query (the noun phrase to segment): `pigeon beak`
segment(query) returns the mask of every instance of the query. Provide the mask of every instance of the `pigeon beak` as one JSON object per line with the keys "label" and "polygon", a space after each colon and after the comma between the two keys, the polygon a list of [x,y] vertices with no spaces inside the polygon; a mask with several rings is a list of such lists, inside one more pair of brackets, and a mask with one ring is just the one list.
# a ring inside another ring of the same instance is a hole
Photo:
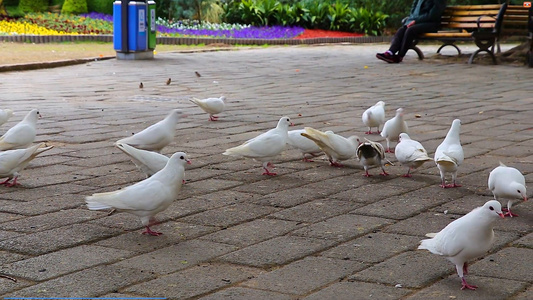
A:
{"label": "pigeon beak", "polygon": [[503,213],[498,213],[498,214],[501,218],[505,218],[505,217]]}
{"label": "pigeon beak", "polygon": [[528,201],[528,200],[527,196],[524,196],[523,200],[524,202],[527,201]]}
{"label": "pigeon beak", "polygon": [[290,122],[290,125],[288,126],[295,126],[294,123]]}
{"label": "pigeon beak", "polygon": [[188,165],[192,164],[191,160],[188,159],[186,160],[187,164],[190,164]]}
{"label": "pigeon beak", "polygon": [[38,118],[42,118],[42,116],[39,112],[38,114],[37,112]]}

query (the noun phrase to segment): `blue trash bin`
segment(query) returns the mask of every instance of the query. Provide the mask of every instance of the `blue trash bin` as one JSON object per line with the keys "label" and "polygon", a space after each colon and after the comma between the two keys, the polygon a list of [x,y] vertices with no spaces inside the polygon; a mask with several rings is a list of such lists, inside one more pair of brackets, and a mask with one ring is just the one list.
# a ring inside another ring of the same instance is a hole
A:
{"label": "blue trash bin", "polygon": [[123,39],[122,30],[122,19],[121,6],[121,2],[120,0],[113,2],[113,40],[114,48],[115,50],[120,52],[125,51],[127,51],[127,49],[122,49],[122,37]]}
{"label": "blue trash bin", "polygon": [[128,8],[128,43],[129,51],[134,52],[147,50],[147,7],[146,2],[130,2]]}

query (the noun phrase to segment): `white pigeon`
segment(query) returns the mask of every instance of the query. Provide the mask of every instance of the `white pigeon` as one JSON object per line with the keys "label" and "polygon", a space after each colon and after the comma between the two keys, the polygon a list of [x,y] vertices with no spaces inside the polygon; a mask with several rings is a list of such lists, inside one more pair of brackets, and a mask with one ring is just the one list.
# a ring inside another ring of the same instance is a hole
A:
{"label": "white pigeon", "polygon": [[304,128],[298,130],[292,130],[288,132],[288,144],[297,149],[301,151],[303,156],[303,161],[308,162],[313,162],[305,155],[309,155],[312,157],[316,157],[320,155],[322,151],[316,143],[300,134],[305,132]]}
{"label": "white pigeon", "polygon": [[13,114],[13,110],[9,109],[0,109],[0,125],[2,125],[8,121],[9,119]]}
{"label": "white pigeon", "polygon": [[140,217],[142,223],[147,229],[141,233],[157,236],[163,233],[150,230],[150,226],[157,224],[155,217],[156,214],[168,208],[173,201],[178,198],[179,192],[181,188],[185,170],[185,164],[190,164],[190,161],[184,152],[177,152],[171,156],[166,165],[163,169],[150,177],[132,185],[116,191],[103,193],[97,193],[85,198],[87,206],[90,210],[100,210],[112,208],[130,213]]}
{"label": "white pigeon", "polygon": [[[26,149],[18,149],[3,151],[0,152],[0,178],[8,177],[8,179],[0,183],[9,187],[17,185],[17,179],[20,174],[19,174],[37,155],[53,148],[53,146],[44,147],[45,143],[41,143],[30,147]],[[12,183],[9,183],[10,179],[14,179]]]}
{"label": "white pigeon", "polygon": [[385,101],[379,101],[374,105],[363,112],[362,117],[363,123],[370,129],[364,134],[372,134],[372,127],[377,127],[377,134],[381,134],[379,129],[381,125],[385,122]]}
{"label": "white pigeon", "polygon": [[29,147],[34,141],[36,136],[36,125],[37,121],[41,116],[37,109],[32,109],[24,118],[24,119],[9,129],[0,139],[0,150],[21,149]]}
{"label": "white pigeon", "polygon": [[379,175],[385,176],[389,175],[384,169],[384,165],[386,161],[390,163],[385,157],[385,150],[383,146],[379,143],[374,142],[366,139],[366,141],[360,144],[357,148],[356,154],[358,159],[363,166],[365,171],[364,177],[369,177],[373,176],[368,173],[369,167],[373,166],[377,166],[381,167],[382,171]]}
{"label": "white pigeon", "polygon": [[162,154],[156,152],[139,149],[133,147],[127,144],[118,143],[114,145],[130,157],[130,158],[140,171],[144,173],[148,177],[149,177],[161,170],[165,167],[169,159],[168,157]]}
{"label": "white pigeon", "polygon": [[177,122],[184,116],[182,110],[174,109],[168,114],[166,118],[129,137],[118,140],[115,144],[127,144],[136,148],[146,150],[159,152],[166,146],[173,141]]}
{"label": "white pigeon", "polygon": [[512,203],[518,201],[515,199],[523,199],[523,201],[527,201],[525,177],[517,168],[509,167],[500,162],[500,166],[497,167],[490,172],[488,180],[488,186],[497,201],[502,198],[509,199],[505,215],[512,217],[517,215],[511,212]]}
{"label": "white pigeon", "polygon": [[432,253],[443,256],[455,264],[457,272],[462,281],[462,285],[461,289],[469,289],[474,290],[478,287],[467,284],[464,275],[468,274],[468,261],[481,256],[487,252],[491,247],[494,240],[494,233],[493,229],[494,223],[499,217],[504,218],[501,209],[501,204],[495,200],[487,201],[483,206],[476,208],[464,216],[452,222],[439,232],[426,234],[430,239],[422,240],[418,248],[428,250]]}
{"label": "white pigeon", "polygon": [[189,99],[190,101],[198,106],[207,113],[209,114],[209,120],[212,121],[217,121],[219,116],[215,116],[215,114],[219,114],[225,110],[225,102],[226,96],[222,96],[218,98],[211,98],[201,99],[195,98]]}
{"label": "white pigeon", "polygon": [[258,136],[247,141],[239,146],[228,149],[222,155],[251,158],[262,162],[262,166],[265,171],[262,175],[276,176],[276,174],[268,170],[269,165],[273,167],[270,162],[272,158],[280,154],[285,149],[288,139],[288,127],[293,125],[289,117],[283,116],[278,122],[277,127],[263,133]]}
{"label": "white pigeon", "polygon": [[412,140],[407,133],[400,133],[399,137],[399,141],[395,148],[395,156],[400,163],[405,166],[409,166],[408,172],[402,177],[412,177],[410,171],[419,167],[423,165],[427,161],[432,161],[422,144],[415,140]]}
{"label": "white pigeon", "polygon": [[304,131],[301,135],[315,142],[318,146],[327,156],[331,166],[340,167],[344,167],[339,161],[348,160],[356,155],[356,150],[361,141],[358,136],[351,136],[346,138],[331,131],[323,132],[310,127],[305,127]]}
{"label": "white pigeon", "polygon": [[[442,143],[437,148],[434,156],[434,160],[440,172],[441,180],[441,188],[447,188],[460,187],[461,185],[456,184],[456,177],[458,168],[462,163],[464,159],[464,154],[460,140],[460,132],[461,122],[459,119],[455,119],[452,123],[451,127]],[[446,185],[445,178],[446,173],[452,173],[452,184]]]}
{"label": "white pigeon", "polygon": [[399,139],[399,134],[403,132],[404,133],[408,133],[408,126],[404,119],[404,112],[403,108],[397,108],[395,116],[391,119],[386,121],[380,136],[385,137],[387,145],[385,153],[386,151],[391,153],[395,150],[391,150],[390,145],[390,141],[397,142]]}

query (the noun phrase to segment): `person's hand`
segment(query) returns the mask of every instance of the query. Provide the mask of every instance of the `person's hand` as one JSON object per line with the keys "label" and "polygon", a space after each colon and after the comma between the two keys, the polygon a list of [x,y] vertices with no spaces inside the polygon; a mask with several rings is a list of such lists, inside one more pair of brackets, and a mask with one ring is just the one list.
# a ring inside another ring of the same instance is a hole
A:
{"label": "person's hand", "polygon": [[407,24],[407,28],[411,27],[411,26],[415,25],[415,20],[411,21],[411,22]]}

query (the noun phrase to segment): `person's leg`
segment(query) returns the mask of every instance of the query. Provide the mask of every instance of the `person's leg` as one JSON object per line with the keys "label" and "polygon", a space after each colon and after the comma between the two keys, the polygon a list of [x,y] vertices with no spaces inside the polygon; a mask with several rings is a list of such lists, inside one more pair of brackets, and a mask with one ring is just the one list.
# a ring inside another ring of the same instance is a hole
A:
{"label": "person's leg", "polygon": [[376,56],[379,59],[385,61],[389,63],[392,63],[396,62],[395,57],[395,53],[399,51],[401,48],[404,39],[404,35],[407,28],[406,26],[403,26],[398,29],[393,38],[391,42],[391,44],[389,50],[383,53],[377,53]]}
{"label": "person's leg", "polygon": [[406,29],[403,38],[402,42],[397,54],[399,61],[401,61],[407,52],[410,48],[413,42],[417,36],[423,33],[436,32],[438,29],[439,23],[422,23],[420,24],[416,24]]}
{"label": "person's leg", "polygon": [[407,29],[407,26],[403,25],[405,26],[400,27],[397,31],[393,37],[389,50],[392,54],[396,54],[401,48],[403,43],[405,33]]}

